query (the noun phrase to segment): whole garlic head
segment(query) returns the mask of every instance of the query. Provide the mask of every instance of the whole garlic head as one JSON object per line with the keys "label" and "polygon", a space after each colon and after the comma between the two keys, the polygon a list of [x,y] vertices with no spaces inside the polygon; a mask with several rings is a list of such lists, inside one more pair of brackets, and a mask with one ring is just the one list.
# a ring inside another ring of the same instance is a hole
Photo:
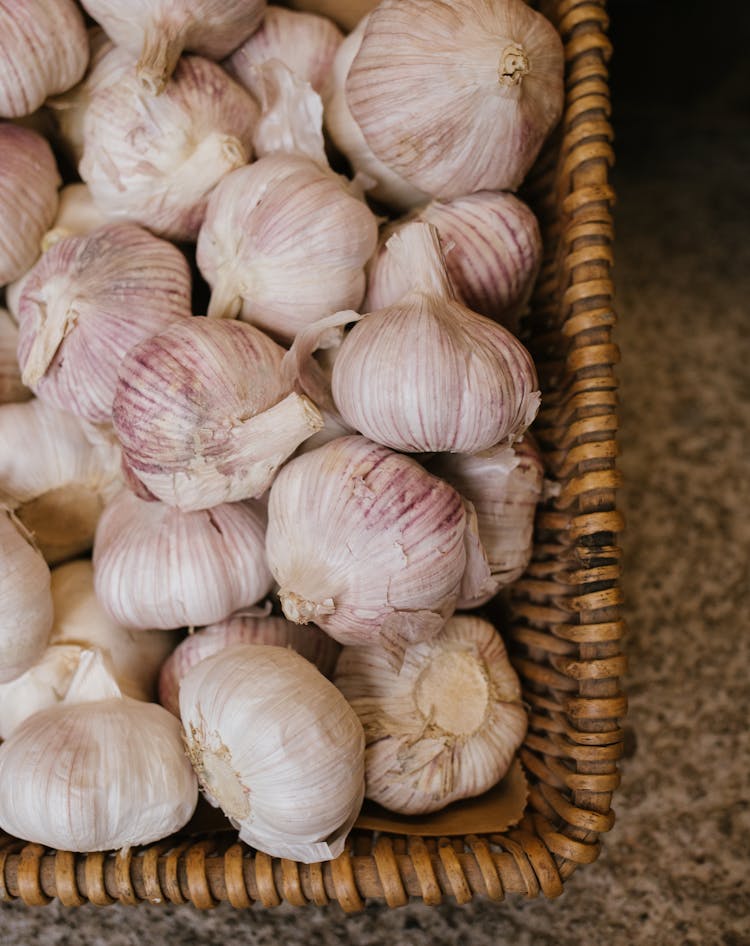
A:
{"label": "whole garlic head", "polygon": [[407,647],[401,672],[395,673],[381,649],[374,647],[345,647],[337,665],[335,683],[353,707],[364,727],[366,738],[366,796],[393,811],[415,816],[436,811],[459,799],[480,795],[503,778],[526,734],[527,722],[518,677],[510,664],[501,637],[489,623],[476,617],[455,615],[436,638]]}

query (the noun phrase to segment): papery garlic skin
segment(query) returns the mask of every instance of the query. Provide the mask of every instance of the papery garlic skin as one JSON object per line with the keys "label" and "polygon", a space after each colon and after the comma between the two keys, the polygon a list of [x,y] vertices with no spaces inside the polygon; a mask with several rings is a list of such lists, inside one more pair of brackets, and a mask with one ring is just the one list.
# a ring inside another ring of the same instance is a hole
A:
{"label": "papery garlic skin", "polygon": [[11,681],[0,685],[0,739],[5,740],[28,718],[37,712],[62,702],[78,667],[84,648],[77,644],[47,646],[38,660],[23,674]]}
{"label": "papery garlic skin", "polygon": [[58,205],[58,188],[61,182],[54,156],[47,142],[35,132],[11,123],[0,122],[0,287],[22,277],[34,263],[40,252],[40,240],[54,219]]}
{"label": "papery garlic skin", "polygon": [[197,245],[197,266],[213,290],[208,312],[210,317],[238,317],[263,329],[282,342],[291,342],[300,329],[340,309],[356,309],[363,297],[365,286],[364,266],[377,244],[377,221],[364,202],[351,195],[347,180],[317,166],[311,159],[302,156],[281,154],[267,156],[225,178],[212,194]]}
{"label": "papery garlic skin", "polygon": [[343,644],[382,643],[396,663],[404,644],[436,634],[454,609],[466,563],[465,538],[466,516],[460,496],[448,484],[430,475],[412,459],[397,454],[362,437],[344,437],[291,461],[279,473],[270,491],[266,545],[269,566],[280,588],[279,595],[285,615],[297,623],[313,622]]}
{"label": "papery garlic skin", "polygon": [[16,403],[25,401],[32,397],[32,392],[22,383],[21,374],[16,355],[16,351],[18,339],[18,328],[10,313],[0,306],[0,405],[10,403]]}
{"label": "papery garlic skin", "polygon": [[328,17],[335,21],[345,30],[350,30],[356,25],[358,21],[377,5],[378,0],[291,0],[291,6],[296,9],[308,11]]}
{"label": "papery garlic skin", "polygon": [[512,445],[503,444],[473,455],[457,454],[441,454],[430,459],[427,464],[429,470],[453,485],[476,509],[480,539],[487,555],[494,585],[487,593],[472,600],[462,600],[458,607],[465,608],[479,606],[498,590],[517,580],[528,567],[533,548],[533,533],[535,512],[542,493],[544,471],[541,455],[529,434]]}
{"label": "papery garlic skin", "polygon": [[0,504],[0,683],[8,682],[20,676],[40,658],[47,644],[53,619],[49,568],[26,530],[6,506]]}
{"label": "papery garlic skin", "polygon": [[363,767],[364,737],[360,723],[340,693],[306,659],[286,648],[258,645],[237,645],[199,662],[183,679],[180,690],[180,712],[186,735],[187,750],[207,798],[227,814],[245,842],[270,855],[310,863],[338,857],[361,806],[364,790]]}
{"label": "papery garlic skin", "polygon": [[24,382],[43,400],[97,424],[110,421],[118,369],[125,354],[140,341],[191,315],[191,279],[187,261],[176,247],[133,224],[111,224],[83,236],[67,237],[47,251],[26,279],[18,306],[19,332],[18,356]]}
{"label": "papery garlic skin", "polygon": [[13,505],[16,515],[33,534],[36,542],[47,561],[52,564],[82,553],[91,548],[97,522],[104,507],[120,488],[120,451],[117,444],[102,437],[92,442],[93,432],[77,418],[38,399],[21,404],[3,405],[0,409],[0,440],[4,446],[0,454],[0,490]]}
{"label": "papery garlic skin", "polygon": [[524,346],[503,327],[457,302],[445,266],[436,229],[427,223],[409,223],[391,237],[388,245],[408,273],[412,288],[398,303],[365,316],[345,337],[333,367],[332,388],[334,402],[344,420],[362,434],[395,450],[410,452],[478,452],[506,439],[516,439],[528,428],[538,410],[540,397],[534,363]]}
{"label": "papery garlic skin", "polygon": [[188,635],[164,662],[159,673],[159,703],[179,717],[179,689],[181,681],[191,668],[204,659],[237,644],[269,645],[290,648],[314,664],[321,673],[328,678],[332,677],[341,646],[322,631],[313,626],[301,627],[283,618],[274,616],[256,617],[236,615],[224,621],[208,626]]}
{"label": "papery garlic skin", "polygon": [[[431,224],[437,228],[449,276],[458,300],[471,310],[501,323],[512,332],[517,333],[519,317],[528,303],[541,263],[542,242],[538,222],[529,207],[512,194],[483,191],[446,202],[434,201],[407,217],[405,222],[414,220]],[[410,290],[409,275],[388,250],[385,242],[405,224],[397,221],[381,233],[380,245],[368,268],[368,291],[363,309],[367,312],[383,308],[401,299]]]}
{"label": "papery garlic skin", "polygon": [[206,509],[223,502],[259,497],[266,491],[279,467],[300,443],[322,426],[322,418],[311,400],[292,391],[292,381],[281,371],[284,350],[259,330],[240,322],[197,318],[156,335],[132,349],[122,363],[113,410],[114,425],[130,470],[156,498],[185,510]]}
{"label": "papery garlic skin", "polygon": [[[516,190],[530,169],[545,139],[562,115],[564,58],[561,37],[551,23],[521,0],[449,0],[383,0],[367,17],[361,43],[345,78],[344,92],[348,109],[361,134],[378,159],[396,175],[434,197],[453,198],[480,190]],[[356,154],[348,155],[357,169]]]}
{"label": "papery garlic skin", "polygon": [[76,83],[84,73],[88,60],[88,47],[83,19],[77,6],[72,0],[4,0],[0,4],[0,116],[9,118],[29,115],[42,105],[49,95],[65,91]]}
{"label": "papery garlic skin", "polygon": [[58,211],[51,229],[42,236],[41,246],[42,253],[48,251],[53,245],[70,236],[79,236],[89,233],[110,222],[96,205],[86,185],[81,183],[68,184],[60,190]]}
{"label": "papery garlic skin", "polygon": [[100,520],[95,539],[93,561],[97,597],[109,615],[120,624],[137,629],[166,629],[204,625],[223,620],[230,615],[261,600],[271,590],[272,580],[264,555],[265,512],[260,504],[251,501],[220,505],[210,510],[186,513],[161,503],[143,501],[124,489],[106,508]]}
{"label": "papery garlic skin", "polygon": [[0,747],[0,780],[4,787],[0,797],[0,828],[14,836],[52,848],[77,852],[94,852],[154,843],[185,826],[196,806],[198,794],[196,778],[184,753],[179,722],[160,706],[124,697],[105,667],[101,655],[92,649],[83,656],[63,703],[41,711],[26,719]]}
{"label": "papery garlic skin", "polygon": [[252,138],[259,111],[252,97],[215,63],[197,56],[182,57],[163,94],[155,98],[141,87],[134,76],[127,75],[105,88],[95,88],[84,118],[84,152],[78,169],[100,209],[112,219],[135,221],[172,240],[195,240],[202,221],[210,192],[225,175],[247,163],[252,158]]}
{"label": "papery garlic skin", "polygon": [[456,800],[477,796],[495,785],[506,773],[526,733],[527,721],[518,676],[510,665],[502,639],[489,622],[470,616],[455,615],[436,638],[407,647],[400,673],[396,673],[380,649],[373,647],[345,647],[337,665],[335,683],[356,711],[366,733],[366,796],[396,813],[416,815],[437,811]]}
{"label": "papery garlic skin", "polygon": [[89,14],[97,20],[117,44],[139,59],[135,71],[140,82],[149,94],[161,94],[174,71],[182,51],[189,51],[213,60],[220,60],[230,53],[259,27],[266,11],[266,0],[136,0],[125,7],[117,0],[82,0],[82,4]]}

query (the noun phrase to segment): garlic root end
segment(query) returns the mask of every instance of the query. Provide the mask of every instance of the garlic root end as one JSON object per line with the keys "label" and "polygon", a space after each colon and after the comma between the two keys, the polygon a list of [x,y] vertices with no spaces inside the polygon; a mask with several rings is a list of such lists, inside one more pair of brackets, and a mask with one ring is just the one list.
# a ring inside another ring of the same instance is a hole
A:
{"label": "garlic root end", "polygon": [[279,596],[283,612],[287,618],[297,624],[307,624],[311,622],[315,622],[317,618],[323,617],[334,613],[335,607],[333,598],[327,597],[320,601],[311,601],[291,591],[281,590]]}

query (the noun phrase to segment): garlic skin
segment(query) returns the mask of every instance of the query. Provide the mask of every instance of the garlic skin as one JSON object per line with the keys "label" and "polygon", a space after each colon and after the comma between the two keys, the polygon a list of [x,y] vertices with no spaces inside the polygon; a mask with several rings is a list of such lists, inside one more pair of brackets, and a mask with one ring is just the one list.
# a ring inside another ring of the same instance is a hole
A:
{"label": "garlic skin", "polygon": [[195,56],[182,57],[163,94],[155,98],[141,87],[133,74],[94,90],[84,118],[84,151],[78,170],[101,210],[110,218],[136,222],[171,240],[195,240],[203,219],[209,194],[224,176],[251,160],[253,133],[259,110],[251,96],[228,76],[217,63]]}
{"label": "garlic skin", "polygon": [[32,266],[39,255],[41,238],[53,221],[58,207],[58,188],[61,182],[54,156],[47,142],[35,132],[11,123],[0,122],[0,287],[12,282],[23,276]]}
{"label": "garlic skin", "polygon": [[357,24],[359,20],[377,5],[378,0],[291,0],[291,6],[295,9],[311,12],[329,17],[337,23],[345,30],[349,31]]}
{"label": "garlic skin", "polygon": [[41,241],[41,249],[44,253],[57,243],[70,236],[79,236],[87,234],[107,224],[108,220],[94,202],[90,192],[84,183],[68,184],[60,190],[58,211],[51,229],[44,234]]}
{"label": "garlic skin", "polygon": [[18,677],[38,660],[46,647],[53,619],[53,609],[50,588],[50,571],[28,532],[7,507],[0,503],[0,683],[5,683]]}
{"label": "garlic skin", "polygon": [[458,300],[471,310],[492,319],[517,334],[519,317],[527,305],[541,264],[542,244],[538,221],[528,206],[511,194],[483,191],[447,202],[435,201],[382,231],[380,245],[369,266],[367,296],[363,309],[367,312],[383,308],[396,302],[408,292],[410,285],[408,275],[385,246],[389,237],[411,220],[431,224],[437,228],[449,276]]}
{"label": "garlic skin", "polygon": [[162,707],[123,696],[98,651],[90,650],[83,656],[64,701],[27,718],[0,747],[0,780],[5,788],[0,795],[0,827],[14,836],[55,849],[79,852],[109,850],[153,843],[181,829],[191,817],[198,799],[197,781],[184,753],[179,722]]}
{"label": "garlic skin", "polygon": [[270,484],[278,468],[306,438],[323,426],[320,414],[311,400],[292,391],[292,382],[282,371],[283,349],[257,329],[240,322],[195,318],[154,336],[132,349],[123,361],[113,407],[113,421],[129,470],[156,498],[185,510],[207,509],[220,503],[260,497]]}
{"label": "garlic skin", "polygon": [[18,356],[24,382],[42,399],[96,424],[110,421],[118,369],[125,354],[140,341],[191,315],[191,281],[188,263],[178,248],[132,224],[111,224],[79,237],[67,237],[45,253],[26,279],[18,306],[19,332]]}
{"label": "garlic skin", "polygon": [[324,676],[330,678],[333,674],[338,656],[341,649],[340,645],[315,626],[301,627],[282,618],[273,616],[257,617],[234,615],[226,620],[208,626],[188,635],[163,663],[159,676],[159,703],[179,717],[179,690],[181,681],[191,668],[204,659],[237,644],[269,645],[290,648],[315,665]]}
{"label": "garlic skin", "polygon": [[285,648],[251,644],[234,646],[196,664],[185,677],[180,688],[180,708],[188,753],[207,799],[226,813],[245,842],[270,855],[311,863],[338,857],[361,806],[364,790],[363,764],[364,736],[360,723],[338,690],[301,656]]}
{"label": "garlic skin", "polygon": [[297,623],[313,622],[342,644],[381,643],[396,663],[405,644],[435,635],[455,608],[466,563],[466,514],[460,497],[451,486],[427,473],[417,462],[360,437],[344,437],[291,461],[280,472],[270,490],[266,547],[269,566],[280,588],[279,597],[286,617]]}
{"label": "garlic skin", "polygon": [[[454,0],[436,3],[431,0],[383,0],[367,17],[360,46],[345,77],[343,92],[351,117],[376,157],[397,176],[434,197],[451,198],[482,190],[515,190],[529,171],[545,139],[562,115],[564,58],[561,37],[551,23],[521,0]],[[338,146],[343,144],[334,127],[330,127]],[[347,154],[357,170],[357,154]]]}
{"label": "garlic skin", "polygon": [[367,315],[346,336],[335,361],[332,378],[333,399],[344,421],[366,436],[393,449],[408,452],[477,452],[504,440],[519,438],[532,421],[539,407],[540,395],[533,360],[523,345],[503,327],[458,303],[446,270],[436,228],[416,221],[405,226],[386,244],[409,275],[410,291],[396,304]]}
{"label": "garlic skin", "polygon": [[272,588],[272,579],[264,555],[265,512],[261,504],[252,501],[220,505],[210,510],[186,513],[161,503],[142,500],[124,489],[109,503],[100,520],[95,538],[93,560],[96,594],[106,612],[118,623],[134,629],[170,629],[204,625],[223,620],[230,615],[261,600]]}
{"label": "garlic skin", "polygon": [[212,60],[222,60],[258,28],[266,11],[266,0],[136,0],[125,7],[117,0],[82,0],[83,7],[102,26],[115,43],[139,59],[134,71],[147,94],[157,95],[163,92],[183,52],[189,51]]}
{"label": "garlic skin", "polygon": [[529,434],[512,445],[502,444],[473,455],[455,454],[441,454],[430,459],[427,464],[428,469],[454,486],[462,496],[471,501],[477,513],[479,535],[489,563],[493,582],[489,592],[474,599],[463,599],[458,606],[462,608],[475,607],[484,603],[498,590],[517,580],[528,567],[533,548],[533,533],[535,512],[542,493],[544,471],[541,455]]}
{"label": "garlic skin", "polygon": [[481,794],[503,778],[526,734],[527,722],[518,676],[510,665],[503,641],[491,624],[473,616],[455,615],[436,638],[408,646],[400,672],[396,674],[379,647],[345,647],[341,654],[334,681],[355,710],[366,732],[366,796],[394,812],[417,816],[439,810],[452,802]]}
{"label": "garlic skin", "polygon": [[32,392],[21,382],[21,374],[16,355],[18,336],[18,328],[10,313],[0,306],[0,405],[25,401],[32,397]]}
{"label": "garlic skin", "polygon": [[0,409],[0,441],[4,445],[0,455],[0,491],[13,506],[17,516],[34,536],[35,541],[48,563],[55,564],[91,549],[97,521],[105,505],[120,488],[120,450],[116,444],[102,437],[92,441],[93,432],[77,418],[38,399],[21,404],[3,405]]}
{"label": "garlic skin", "polygon": [[0,116],[10,118],[29,115],[41,106],[49,95],[65,91],[76,83],[84,73],[88,60],[88,47],[83,19],[77,6],[72,0],[23,0],[5,0],[0,6]]}
{"label": "garlic skin", "polygon": [[199,270],[212,288],[208,317],[238,317],[257,326],[282,342],[291,343],[298,331],[322,317],[343,309],[356,309],[365,294],[364,266],[377,244],[377,221],[365,203],[352,195],[347,181],[300,155],[272,154],[227,176],[212,194],[196,248]]}
{"label": "garlic skin", "polygon": [[41,656],[27,671],[15,679],[0,685],[0,740],[6,740],[28,718],[35,713],[62,702],[72,681],[84,650],[81,646],[72,644],[47,646]]}

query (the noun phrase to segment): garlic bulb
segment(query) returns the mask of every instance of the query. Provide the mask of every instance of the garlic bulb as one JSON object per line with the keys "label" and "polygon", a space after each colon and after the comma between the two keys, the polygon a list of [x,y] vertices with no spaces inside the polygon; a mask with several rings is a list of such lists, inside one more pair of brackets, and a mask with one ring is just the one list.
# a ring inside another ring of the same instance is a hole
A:
{"label": "garlic bulb", "polygon": [[480,795],[498,782],[505,774],[525,736],[527,723],[518,677],[509,662],[502,639],[490,623],[472,616],[453,616],[436,638],[407,647],[401,672],[395,673],[381,649],[374,647],[345,647],[337,664],[335,683],[356,711],[366,733],[366,796],[395,812],[416,815],[437,811],[455,800]]}
{"label": "garlic bulb", "polygon": [[117,445],[101,437],[92,442],[93,432],[77,418],[37,399],[25,403],[0,406],[0,440],[3,446],[0,456],[0,489],[13,504],[17,516],[34,535],[36,542],[48,563],[59,562],[90,549],[98,520],[104,506],[120,487],[120,451]]}
{"label": "garlic bulb", "polygon": [[29,399],[33,393],[21,382],[21,374],[16,355],[18,336],[18,330],[16,324],[8,311],[0,306],[0,404],[21,402]]}
{"label": "garlic bulb", "polygon": [[10,123],[0,122],[0,287],[18,279],[33,265],[39,254],[41,238],[54,220],[58,204],[57,188],[61,183],[54,156],[47,142],[35,132]]}
{"label": "garlic bulb", "polygon": [[[431,224],[437,228],[449,276],[458,300],[471,310],[499,322],[515,333],[518,329],[518,318],[528,303],[541,263],[542,241],[536,217],[528,206],[511,194],[484,191],[446,202],[434,201],[406,219]],[[369,267],[367,298],[363,310],[373,311],[395,303],[407,293],[410,287],[409,275],[386,247],[386,240],[405,224],[398,222],[382,232],[380,246]]]}
{"label": "garlic bulb", "polygon": [[191,315],[191,280],[187,262],[178,248],[132,224],[112,224],[82,236],[65,238],[46,252],[25,281],[18,308],[20,335],[18,353],[23,379],[40,398],[97,424],[110,420],[118,369],[125,354],[138,342]]}
{"label": "garlic bulb", "polygon": [[309,11],[329,17],[346,30],[352,29],[361,18],[377,5],[378,0],[291,0],[291,6],[296,9]]}
{"label": "garlic bulb", "polygon": [[95,594],[93,565],[88,559],[69,562],[52,570],[51,587],[55,616],[49,640],[50,646],[62,648],[77,645],[82,649],[95,647],[109,658],[111,669],[123,694],[132,698],[148,701],[155,697],[158,677],[163,664],[178,643],[179,634],[172,630],[132,630],[114,622],[104,609]]}
{"label": "garlic bulb", "polygon": [[347,180],[317,166],[309,158],[293,155],[270,155],[228,176],[216,189],[209,202],[207,214],[198,238],[197,261],[201,272],[212,288],[208,316],[239,317],[256,325],[282,341],[290,342],[301,328],[338,310],[356,308],[363,298],[365,286],[364,266],[377,243],[377,220],[365,204],[351,194]]}
{"label": "garlic bulb", "polygon": [[158,234],[174,240],[195,240],[202,221],[210,192],[227,173],[246,164],[251,157],[251,141],[259,110],[252,97],[215,63],[196,56],[183,57],[163,94],[156,99],[141,87],[134,76],[127,75],[102,88],[94,88],[84,119],[84,152],[78,169],[100,209],[109,217],[141,223]]}
{"label": "garlic bulb", "polygon": [[310,863],[338,857],[361,806],[364,790],[363,765],[364,737],[360,723],[338,690],[301,656],[285,648],[260,645],[236,645],[200,662],[187,673],[180,686],[180,707],[188,754],[207,798],[225,812],[240,832],[240,838],[261,852]]}
{"label": "garlic bulb", "polygon": [[535,369],[529,353],[513,335],[498,324],[467,309],[457,301],[446,270],[437,230],[429,224],[411,223],[392,236],[387,245],[409,275],[410,291],[396,304],[367,315],[346,336],[333,367],[332,390],[335,403],[344,420],[367,437],[394,449],[410,452],[478,452],[508,438],[518,438],[536,416],[540,400]]}
{"label": "garlic bulb", "polygon": [[332,676],[341,648],[339,644],[316,627],[301,627],[282,618],[273,616],[257,617],[234,615],[226,620],[209,626],[187,636],[164,662],[159,675],[159,702],[172,713],[179,716],[179,689],[181,681],[190,669],[202,660],[236,644],[251,644],[270,645],[290,648],[314,664],[325,677]]}
{"label": "garlic bulb", "polygon": [[460,494],[472,502],[477,514],[479,535],[489,563],[494,586],[477,600],[463,600],[459,606],[463,608],[477,606],[485,601],[499,589],[510,584],[521,576],[528,566],[532,552],[534,519],[537,504],[541,496],[543,481],[543,467],[541,457],[530,435],[511,446],[502,444],[473,455],[445,454],[435,456],[427,464],[430,471],[453,485]]}
{"label": "garlic bulb", "polygon": [[0,684],[0,739],[5,740],[28,718],[35,713],[61,702],[67,693],[85,649],[78,644],[47,646],[38,660],[20,676],[6,683]]}
{"label": "garlic bulb", "polygon": [[196,778],[184,753],[179,722],[162,707],[123,696],[98,651],[91,650],[83,657],[63,703],[38,712],[23,722],[0,748],[0,828],[14,836],[52,848],[76,852],[108,850],[152,843],[180,830],[192,816],[198,797]]}
{"label": "garlic bulb", "polygon": [[27,531],[6,506],[0,503],[0,683],[5,683],[18,677],[38,660],[46,647],[53,619],[53,609],[50,588],[50,571]]}
{"label": "garlic bulb", "polygon": [[89,14],[101,24],[114,42],[139,59],[135,70],[139,81],[149,94],[162,93],[175,69],[182,52],[187,50],[216,61],[224,58],[257,29],[263,18],[267,0],[138,0],[124,8],[119,0],[82,0],[82,4]]}
{"label": "garlic bulb", "polygon": [[28,115],[38,109],[49,95],[65,91],[81,79],[88,61],[88,48],[84,23],[77,5],[71,0],[23,0],[5,0],[0,7],[0,117],[16,117]]}
{"label": "garlic bulb", "polygon": [[358,436],[341,438],[291,461],[282,469],[271,487],[266,548],[269,566],[280,588],[279,595],[285,615],[297,624],[312,621],[341,643],[361,644],[381,641],[397,663],[403,645],[435,635],[454,609],[466,563],[466,515],[461,499],[452,487],[427,473],[418,463]]}
{"label": "garlic bulb", "polygon": [[60,191],[58,211],[51,229],[44,234],[41,243],[42,252],[45,252],[66,237],[87,234],[108,223],[107,218],[96,205],[86,185],[81,183],[67,185]]}
{"label": "garlic bulb", "polygon": [[311,400],[291,391],[292,383],[282,372],[283,349],[257,329],[239,322],[194,318],[144,341],[130,352],[123,361],[113,409],[114,425],[130,470],[158,499],[186,510],[205,509],[221,503],[259,496],[268,488],[278,468],[303,440],[322,426],[322,418]]}
{"label": "garlic bulb", "polygon": [[100,520],[95,538],[93,559],[96,593],[107,613],[120,624],[136,629],[169,628],[200,626],[222,620],[237,611],[261,600],[271,590],[272,580],[264,555],[265,512],[260,504],[251,501],[220,505],[210,510],[186,513],[161,503],[142,500],[123,489],[106,508]]}
{"label": "garlic bulb", "polygon": [[[549,21],[521,0],[457,0],[436,3],[425,0],[383,0],[369,15],[361,30],[361,43],[341,84],[350,119],[378,160],[406,182],[435,197],[451,198],[482,190],[515,190],[529,171],[547,135],[559,120],[563,105],[563,50],[561,37]],[[335,143],[345,151],[345,118],[338,114],[328,124]],[[359,153],[345,152],[357,170]]]}

